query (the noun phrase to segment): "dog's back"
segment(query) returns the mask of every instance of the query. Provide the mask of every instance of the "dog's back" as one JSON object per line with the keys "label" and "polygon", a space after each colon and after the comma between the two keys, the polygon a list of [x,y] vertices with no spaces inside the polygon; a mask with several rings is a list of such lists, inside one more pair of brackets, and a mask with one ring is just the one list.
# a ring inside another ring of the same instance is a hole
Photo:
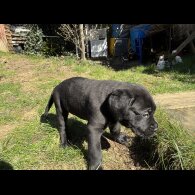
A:
{"label": "dog's back", "polygon": [[83,119],[87,119],[94,113],[100,112],[100,108],[101,106],[108,96],[113,91],[117,89],[129,89],[134,90],[135,86],[136,88],[137,92],[139,87],[140,89],[140,93],[144,91],[144,92],[148,92],[145,90],[143,90],[143,87],[136,84],[126,83],[128,82],[123,82],[108,80],[99,80],[89,79],[81,77],[74,77],[69,79],[65,80],[55,87],[49,100],[48,105],[46,109],[48,114],[48,112],[50,107],[53,102],[57,101],[55,97],[58,97],[60,100],[61,107],[67,111]]}
{"label": "dog's back", "polygon": [[111,93],[113,89],[120,85],[121,85],[121,83],[116,81],[105,81],[95,80],[79,77],[74,77],[64,81],[57,86],[55,87],[53,94],[58,93],[60,98],[61,103],[67,111],[83,119],[88,119],[91,114],[97,110],[98,113],[100,106],[105,100],[109,93]]}

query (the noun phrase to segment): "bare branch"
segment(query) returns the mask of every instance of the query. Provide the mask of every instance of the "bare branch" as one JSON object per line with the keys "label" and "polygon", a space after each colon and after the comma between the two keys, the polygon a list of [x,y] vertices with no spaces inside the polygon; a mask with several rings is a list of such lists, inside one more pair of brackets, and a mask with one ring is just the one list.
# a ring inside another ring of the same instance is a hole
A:
{"label": "bare branch", "polygon": [[[79,24],[61,24],[60,28],[59,29],[58,34],[63,37],[65,41],[68,41],[74,44],[81,52],[82,54],[83,48],[81,43],[83,42],[80,41],[81,39],[80,33]],[[84,34],[82,38],[85,40],[85,37]]]}

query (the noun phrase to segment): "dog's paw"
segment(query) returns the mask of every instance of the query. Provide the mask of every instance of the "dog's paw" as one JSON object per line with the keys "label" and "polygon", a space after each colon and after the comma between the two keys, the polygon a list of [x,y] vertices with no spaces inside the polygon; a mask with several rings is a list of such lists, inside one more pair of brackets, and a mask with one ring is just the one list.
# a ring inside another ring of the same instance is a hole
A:
{"label": "dog's paw", "polygon": [[41,115],[41,122],[43,122],[47,121],[48,115],[44,113],[44,114]]}
{"label": "dog's paw", "polygon": [[115,138],[115,141],[123,145],[126,145],[127,147],[130,146],[130,142],[132,139],[132,138],[126,135],[120,134],[119,136]]}

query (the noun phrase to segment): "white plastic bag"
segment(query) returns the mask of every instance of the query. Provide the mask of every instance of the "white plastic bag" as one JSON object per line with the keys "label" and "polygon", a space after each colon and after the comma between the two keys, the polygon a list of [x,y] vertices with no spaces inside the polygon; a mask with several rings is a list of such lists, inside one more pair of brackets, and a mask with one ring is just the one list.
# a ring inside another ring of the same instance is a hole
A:
{"label": "white plastic bag", "polygon": [[165,68],[165,64],[164,55],[162,55],[161,57],[160,55],[157,65],[157,69],[159,70],[163,70]]}

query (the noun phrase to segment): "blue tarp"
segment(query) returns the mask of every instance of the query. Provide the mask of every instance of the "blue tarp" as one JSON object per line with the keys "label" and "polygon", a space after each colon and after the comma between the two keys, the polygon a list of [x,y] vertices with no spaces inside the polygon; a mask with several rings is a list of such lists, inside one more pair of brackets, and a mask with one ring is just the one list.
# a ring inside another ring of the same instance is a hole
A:
{"label": "blue tarp", "polygon": [[142,50],[143,38],[145,38],[147,34],[147,33],[151,28],[151,24],[144,24],[142,25],[136,26],[131,29],[130,31],[131,49],[138,55],[140,63],[142,62]]}

